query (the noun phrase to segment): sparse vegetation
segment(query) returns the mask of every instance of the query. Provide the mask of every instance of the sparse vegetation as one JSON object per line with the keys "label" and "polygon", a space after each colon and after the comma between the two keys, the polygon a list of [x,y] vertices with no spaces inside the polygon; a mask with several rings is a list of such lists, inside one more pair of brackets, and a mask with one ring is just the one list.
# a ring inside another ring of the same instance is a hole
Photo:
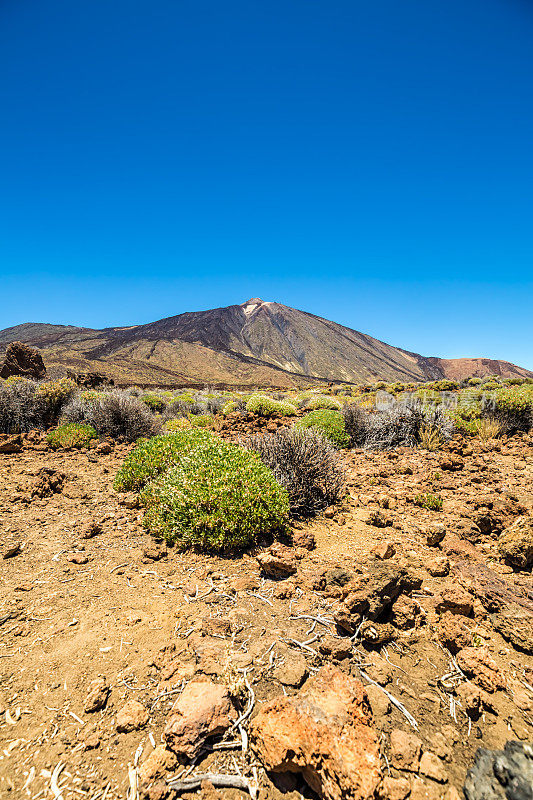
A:
{"label": "sparse vegetation", "polygon": [[9,433],[27,432],[33,429],[45,429],[55,425],[65,404],[73,397],[77,390],[75,382],[65,378],[55,381],[45,381],[38,383],[19,376],[0,381],[0,432]]}
{"label": "sparse vegetation", "polygon": [[400,446],[416,447],[420,442],[421,432],[429,428],[433,431],[432,436],[434,442],[437,436],[442,440],[449,438],[453,431],[453,424],[443,410],[433,407],[425,407],[419,403],[410,405],[405,403],[398,403],[385,411],[376,412],[369,417],[364,446],[370,449],[390,449]]}
{"label": "sparse vegetation", "polygon": [[426,424],[421,426],[419,430],[419,444],[420,448],[430,451],[436,451],[442,446],[442,439],[439,430],[434,426]]}
{"label": "sparse vegetation", "polygon": [[441,511],[443,506],[443,500],[438,496],[432,493],[428,492],[428,493],[417,494],[414,499],[414,503],[418,506],[432,511]]}

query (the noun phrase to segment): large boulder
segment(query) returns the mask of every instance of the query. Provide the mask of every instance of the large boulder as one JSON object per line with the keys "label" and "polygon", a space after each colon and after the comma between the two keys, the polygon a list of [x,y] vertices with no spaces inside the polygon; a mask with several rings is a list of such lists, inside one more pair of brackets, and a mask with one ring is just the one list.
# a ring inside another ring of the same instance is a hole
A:
{"label": "large boulder", "polygon": [[322,800],[371,800],[375,795],[381,776],[378,734],[372,724],[372,714],[367,695],[361,682],[345,674],[331,664],[327,664],[313,677],[308,680],[296,695],[279,697],[263,705],[251,725],[251,742],[252,748],[267,770],[277,773],[300,773],[311,788]]}
{"label": "large boulder", "polygon": [[38,350],[20,342],[12,342],[8,347],[6,353],[4,363],[0,371],[0,377],[5,379],[14,376],[19,376],[28,378],[39,379],[45,378],[46,370],[42,357]]}

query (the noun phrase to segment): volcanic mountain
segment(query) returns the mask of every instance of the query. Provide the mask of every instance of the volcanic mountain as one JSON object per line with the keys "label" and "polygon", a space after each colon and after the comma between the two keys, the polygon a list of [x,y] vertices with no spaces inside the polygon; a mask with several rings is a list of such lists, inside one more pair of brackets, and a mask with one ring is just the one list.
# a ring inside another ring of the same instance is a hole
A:
{"label": "volcanic mountain", "polygon": [[59,374],[68,368],[78,372],[95,371],[105,373],[117,383],[168,386],[199,384],[288,387],[305,385],[317,380],[353,382],[367,382],[379,379],[390,381],[418,381],[446,377],[460,378],[475,375],[497,374],[506,377],[533,377],[533,373],[504,361],[474,358],[464,359],[445,359],[427,357],[400,349],[326,319],[276,303],[254,298],[244,303],[206,311],[188,312],[147,324],[98,330],[94,329],[39,323],[27,323],[0,331],[0,349],[4,350],[11,341],[22,341],[39,348],[50,374]]}

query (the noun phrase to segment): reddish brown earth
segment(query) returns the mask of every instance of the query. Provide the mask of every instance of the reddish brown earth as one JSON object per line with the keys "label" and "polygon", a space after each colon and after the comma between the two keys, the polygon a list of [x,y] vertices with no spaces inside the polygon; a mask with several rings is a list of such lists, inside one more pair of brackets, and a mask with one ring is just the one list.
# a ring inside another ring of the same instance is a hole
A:
{"label": "reddish brown earth", "polygon": [[[0,453],[0,634],[0,797],[51,799],[54,769],[63,800],[126,798],[131,780],[140,782],[139,796],[164,797],[162,778],[181,773],[198,753],[193,772],[257,776],[261,799],[313,797],[308,783],[331,797],[365,797],[376,789],[379,798],[456,800],[477,747],[501,748],[507,739],[533,740],[533,587],[530,568],[516,571],[506,564],[498,543],[517,519],[531,520],[533,504],[533,437],[524,435],[486,445],[456,440],[446,453],[404,449],[380,454],[354,451],[345,455],[349,476],[347,500],[318,519],[293,525],[294,541],[231,559],[167,550],[144,533],[134,497],[116,495],[112,480],[130,447],[111,444],[110,451],[52,452],[37,434],[23,438],[19,453]],[[202,749],[210,732],[222,734],[249,707],[252,713],[225,740],[249,740],[248,749]],[[421,491],[440,495],[445,503],[441,512],[426,511],[412,502]],[[239,790],[204,786],[190,796],[236,798],[248,796]],[[366,757],[376,748],[376,760],[363,764],[364,753],[338,745],[348,737],[367,742]],[[272,724],[287,701],[291,730]],[[258,554],[268,570],[274,563],[278,581],[260,573]],[[319,709],[325,724],[309,721],[309,708]],[[297,754],[280,737],[294,735]],[[261,759],[279,775],[264,772]],[[338,687],[330,698],[327,686]]]}

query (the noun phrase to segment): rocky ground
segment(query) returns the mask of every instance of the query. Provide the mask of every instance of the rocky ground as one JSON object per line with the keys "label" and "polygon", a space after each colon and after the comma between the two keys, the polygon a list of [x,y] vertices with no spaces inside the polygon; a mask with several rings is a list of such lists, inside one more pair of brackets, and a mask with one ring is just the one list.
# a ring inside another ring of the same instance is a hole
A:
{"label": "rocky ground", "polygon": [[[479,747],[501,751],[508,740],[524,743],[533,741],[533,436],[521,435],[488,444],[458,439],[441,452],[401,449],[387,453],[349,452],[345,456],[349,479],[346,501],[310,522],[294,524],[292,541],[263,546],[236,559],[170,551],[144,533],[135,496],[115,494],[111,483],[129,447],[105,442],[92,451],[52,452],[39,434],[22,437],[20,452],[0,453],[0,797],[73,799],[162,798],[174,790],[183,796],[298,800],[302,797],[457,800]],[[425,510],[417,496],[429,494],[443,498],[442,510]],[[471,799],[483,781],[483,764],[477,759],[481,777],[471,780]],[[0,440],[0,451],[20,447]]]}

